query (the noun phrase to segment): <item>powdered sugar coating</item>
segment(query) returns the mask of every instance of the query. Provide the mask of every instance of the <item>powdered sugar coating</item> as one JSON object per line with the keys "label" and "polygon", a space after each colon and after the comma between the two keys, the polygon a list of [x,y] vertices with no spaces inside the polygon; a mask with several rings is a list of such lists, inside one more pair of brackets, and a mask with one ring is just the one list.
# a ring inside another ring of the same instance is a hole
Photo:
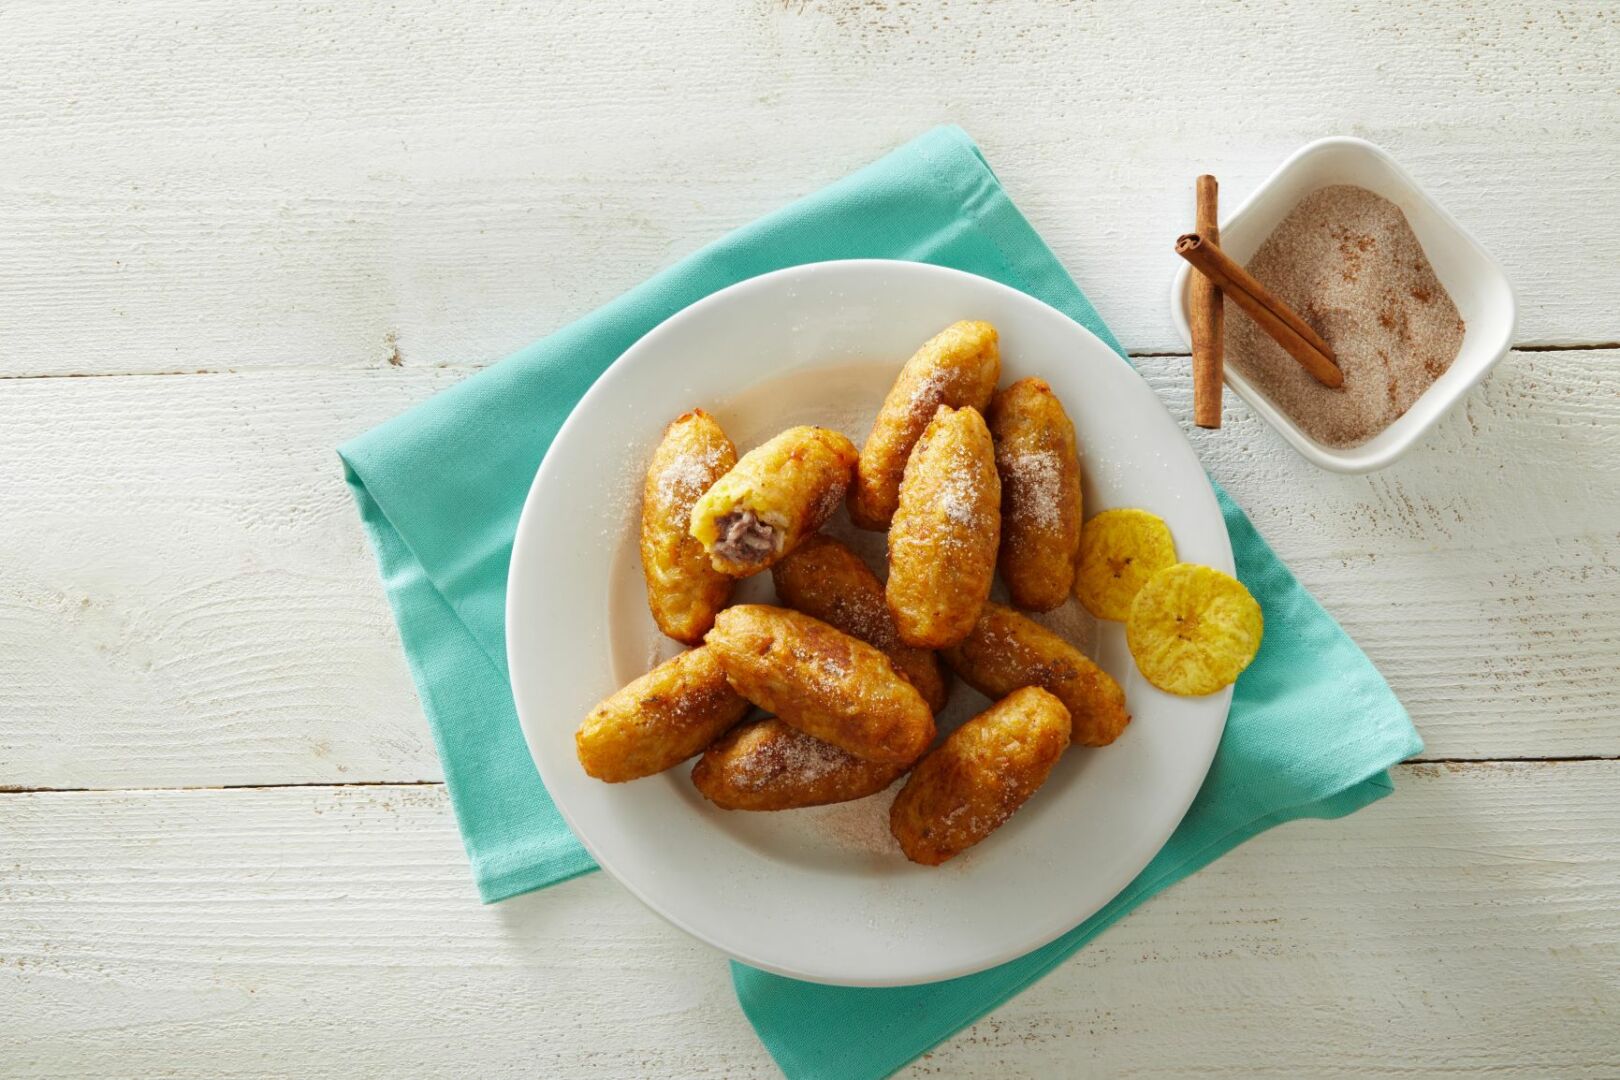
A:
{"label": "powdered sugar coating", "polygon": [[687,644],[696,644],[712,624],[714,616],[730,595],[731,580],[714,569],[702,545],[689,534],[690,509],[705,491],[737,462],[735,449],[717,422],[703,410],[692,410],[670,423],[649,464],[642,487],[640,553],[650,612],[663,633]]}
{"label": "powdered sugar coating", "polygon": [[738,758],[733,767],[733,782],[745,790],[758,791],[778,782],[813,784],[839,769],[856,765],[861,760],[836,747],[782,725],[787,733],[784,738],[767,743]]}
{"label": "powdered sugar coating", "polygon": [[877,763],[864,760],[772,717],[740,725],[710,747],[693,771],[692,781],[701,794],[722,808],[741,810],[785,810],[864,798],[890,785],[907,767],[905,763]]}
{"label": "powdered sugar coating", "polygon": [[896,668],[922,695],[936,714],[945,704],[948,689],[938,660],[930,651],[905,645],[884,600],[883,586],[854,550],[828,535],[814,536],[773,567],[772,574],[778,597],[786,605],[821,620],[838,629],[882,650]]}
{"label": "powdered sugar coating", "polygon": [[868,760],[908,764],[924,750],[935,734],[932,712],[917,690],[897,672],[883,652],[816,619],[791,610],[765,605],[741,604],[722,611],[706,639],[734,688],[750,701],[797,728]]}
{"label": "powdered sugar coating", "polygon": [[1051,387],[1043,380],[1029,376],[996,393],[987,420],[996,444],[996,464],[1002,483],[1002,533],[998,564],[1015,606],[1029,610],[1049,610],[1065,603],[1074,584],[1081,530],[1081,492],[1077,446],[1073,425]]}
{"label": "powdered sugar coating", "polygon": [[998,334],[990,323],[965,321],[952,324],[925,344],[906,362],[884,401],[861,453],[849,497],[851,519],[860,527],[877,530],[887,527],[895,513],[905,465],[922,433],[940,406],[986,408],[1000,374]]}
{"label": "powdered sugar coating", "polygon": [[576,753],[588,775],[611,782],[621,782],[654,774],[693,756],[743,717],[749,706],[729,685],[712,651],[701,647],[679,655],[640,677],[597,705],[576,731]]}
{"label": "powdered sugar coating", "polygon": [[941,406],[908,460],[889,536],[889,577],[885,597],[904,641],[916,647],[939,648],[953,643],[969,632],[992,585],[1001,530],[1001,493],[990,433],[978,411]]}
{"label": "powdered sugar coating", "polygon": [[1114,741],[1125,729],[1130,719],[1123,691],[1111,676],[1062,636],[1030,618],[1000,604],[987,602],[970,634],[942,655],[951,668],[968,684],[994,700],[1025,686],[1041,686],[1056,695],[1070,712],[1075,742],[1100,747]]}
{"label": "powdered sugar coating", "polygon": [[806,532],[813,532],[827,522],[844,502],[848,488],[848,477],[843,477],[825,487],[812,507],[806,527]]}
{"label": "powdered sugar coating", "polygon": [[918,764],[891,808],[891,830],[909,859],[928,865],[938,865],[986,838],[1009,818],[1043,784],[1070,741],[1070,717],[1060,700],[1043,689],[1031,687],[1017,690],[961,726],[939,747]]}
{"label": "powdered sugar coating", "polygon": [[689,516],[692,505],[730,465],[723,462],[723,451],[719,445],[684,445],[663,467],[656,477],[654,489],[658,501],[669,509],[672,514],[684,518]]}
{"label": "powdered sugar coating", "polygon": [[1057,454],[1049,450],[1014,451],[998,456],[1005,490],[1010,485],[1020,493],[1020,498],[1009,507],[1003,507],[1007,517],[1024,519],[1041,528],[1050,528],[1059,522],[1062,496],[1062,465]]}

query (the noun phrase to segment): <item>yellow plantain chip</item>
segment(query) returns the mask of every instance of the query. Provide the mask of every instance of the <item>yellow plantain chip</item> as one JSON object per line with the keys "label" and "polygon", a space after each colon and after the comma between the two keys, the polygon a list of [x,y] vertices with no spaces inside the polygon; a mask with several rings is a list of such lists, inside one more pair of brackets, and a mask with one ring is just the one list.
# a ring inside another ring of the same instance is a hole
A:
{"label": "yellow plantain chip", "polygon": [[1214,692],[1233,683],[1255,657],[1262,639],[1263,619],[1259,604],[1239,581],[1211,567],[1183,563],[1170,566],[1153,575],[1134,596],[1126,627],[1127,643],[1140,671],[1152,685],[1178,696],[1198,696]]}
{"label": "yellow plantain chip", "polygon": [[1076,595],[1088,612],[1101,619],[1125,621],[1129,616],[1133,599],[1146,581],[1156,573],[1176,562],[1174,542],[1168,527],[1160,517],[1141,509],[1116,509],[1102,512],[1085,522],[1081,532],[1079,565],[1076,582]]}

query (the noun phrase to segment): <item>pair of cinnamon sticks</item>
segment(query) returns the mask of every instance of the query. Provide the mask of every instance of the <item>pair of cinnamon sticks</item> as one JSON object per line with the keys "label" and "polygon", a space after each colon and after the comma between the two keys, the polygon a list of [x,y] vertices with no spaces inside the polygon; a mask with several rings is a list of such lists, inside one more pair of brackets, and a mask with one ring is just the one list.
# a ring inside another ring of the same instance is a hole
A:
{"label": "pair of cinnamon sticks", "polygon": [[1344,379],[1331,348],[1309,324],[1220,248],[1218,225],[1218,185],[1214,175],[1199,175],[1196,184],[1196,232],[1179,236],[1174,249],[1198,271],[1191,278],[1188,308],[1193,344],[1194,423],[1203,428],[1220,428],[1224,359],[1224,298],[1232,300],[1325,387],[1340,388]]}

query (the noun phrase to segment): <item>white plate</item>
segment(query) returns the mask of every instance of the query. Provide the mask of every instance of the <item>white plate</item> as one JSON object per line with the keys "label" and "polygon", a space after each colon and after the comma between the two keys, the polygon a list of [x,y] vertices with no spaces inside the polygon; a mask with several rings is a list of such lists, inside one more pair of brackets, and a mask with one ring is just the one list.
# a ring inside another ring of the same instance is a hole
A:
{"label": "white plate", "polygon": [[[658,635],[646,610],[636,551],[636,520],[642,471],[668,420],[697,405],[714,412],[743,452],[791,423],[838,426],[861,443],[888,383],[919,344],[956,319],[988,319],[1000,329],[1004,383],[1031,374],[1048,379],[1074,419],[1082,442],[1087,515],[1115,506],[1145,506],[1168,521],[1183,559],[1233,570],[1231,548],[1211,489],[1188,443],[1145,383],[1094,335],[1054,309],[988,279],[930,265],[872,260],[808,264],[742,282],[685,309],[642,338],[597,381],[565,423],[537,474],[517,530],[507,597],[507,648],[514,694],[526,738],[544,783],[573,830],[602,867],[673,924],[748,964],[799,978],[852,985],[901,985],[960,976],[1016,957],[1062,934],[1098,910],[1144,868],[1180,821],[1205,776],[1224,726],[1231,691],[1192,700],[1159,693],[1135,671],[1117,623],[1095,628],[1074,602],[1045,620],[1081,640],[1124,687],[1135,720],[1113,747],[1069,750],[1043,789],[996,835],[939,869],[908,864],[886,832],[888,793],[841,806],[766,814],[717,811],[690,787],[689,764],[630,784],[608,785],[586,777],[575,757],[573,731],[594,703],[676,649]],[[983,698],[959,683],[940,725],[946,729],[985,706]],[[745,583],[742,598],[771,597],[767,573]],[[863,533],[865,553],[881,558],[882,537]]]}

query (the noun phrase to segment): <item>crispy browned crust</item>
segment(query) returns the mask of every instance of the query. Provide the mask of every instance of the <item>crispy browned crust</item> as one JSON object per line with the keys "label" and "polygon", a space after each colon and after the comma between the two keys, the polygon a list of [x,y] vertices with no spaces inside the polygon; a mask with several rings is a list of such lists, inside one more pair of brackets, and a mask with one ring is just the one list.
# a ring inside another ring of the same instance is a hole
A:
{"label": "crispy browned crust", "polygon": [[803,613],[765,605],[736,605],[721,612],[706,640],[737,693],[801,730],[867,760],[909,764],[927,748],[934,735],[933,715],[920,694],[878,649]]}
{"label": "crispy browned crust", "polygon": [[689,534],[690,511],[700,496],[738,462],[735,448],[718,423],[699,408],[672,421],[653,456],[643,487],[640,550],[650,612],[663,633],[690,646],[699,643],[730,596],[734,579],[714,569],[702,544]]}
{"label": "crispy browned crust", "polygon": [[747,713],[748,703],[730,687],[711,650],[701,647],[680,654],[632,682],[599,704],[587,717],[576,733],[576,751],[587,774],[607,782],[623,782],[661,772],[700,752]]}
{"label": "crispy browned crust", "polygon": [[[746,454],[694,504],[690,518],[690,534],[702,544],[717,572],[741,578],[764,570],[816,532],[837,509],[851,481],[858,453],[846,435],[828,429],[801,425],[786,430]],[[715,551],[720,521],[729,514],[746,509],[778,531],[780,539],[774,554],[759,562],[736,562]]]}
{"label": "crispy browned crust", "polygon": [[988,602],[969,636],[943,654],[945,661],[966,683],[995,700],[1023,686],[1042,686],[1063,701],[1072,718],[1074,742],[1090,746],[1104,746],[1115,740],[1130,721],[1123,692],[1114,679],[1056,633],[1010,608]]}
{"label": "crispy browned crust", "polygon": [[975,409],[941,406],[914,448],[905,468],[899,503],[888,536],[889,574],[885,596],[903,641],[916,647],[941,648],[954,644],[970,631],[993,583],[1000,532],[1000,488],[991,436],[980,414]]}
{"label": "crispy browned crust", "polygon": [[904,764],[866,761],[774,718],[766,718],[737,726],[708,748],[693,768],[691,778],[698,791],[717,806],[729,810],[774,811],[830,804],[867,797],[885,789],[908,768]]}
{"label": "crispy browned crust", "polygon": [[898,505],[898,492],[908,456],[940,404],[982,410],[988,405],[1000,373],[998,335],[990,323],[963,321],[951,325],[927,342],[907,361],[885,399],[861,454],[848,502],[851,518],[861,528],[880,530],[887,528]]}
{"label": "crispy browned crust", "polygon": [[916,687],[935,714],[943,708],[949,695],[946,677],[936,653],[904,644],[885,602],[883,585],[854,551],[837,540],[822,534],[812,537],[774,566],[771,573],[778,598],[787,606],[821,620],[884,651],[899,672]]}
{"label": "crispy browned crust", "polygon": [[986,419],[994,440],[1002,494],[1002,528],[998,564],[1015,607],[1043,611],[1063,605],[1075,583],[1082,519],[1081,484],[1074,428],[1057,397],[1045,381],[1034,377],[1019,380],[996,394]]}
{"label": "crispy browned crust", "polygon": [[960,727],[917,765],[891,807],[890,830],[909,859],[925,865],[939,865],[988,837],[1039,789],[1069,743],[1070,716],[1059,699],[1041,688],[1018,689]]}

